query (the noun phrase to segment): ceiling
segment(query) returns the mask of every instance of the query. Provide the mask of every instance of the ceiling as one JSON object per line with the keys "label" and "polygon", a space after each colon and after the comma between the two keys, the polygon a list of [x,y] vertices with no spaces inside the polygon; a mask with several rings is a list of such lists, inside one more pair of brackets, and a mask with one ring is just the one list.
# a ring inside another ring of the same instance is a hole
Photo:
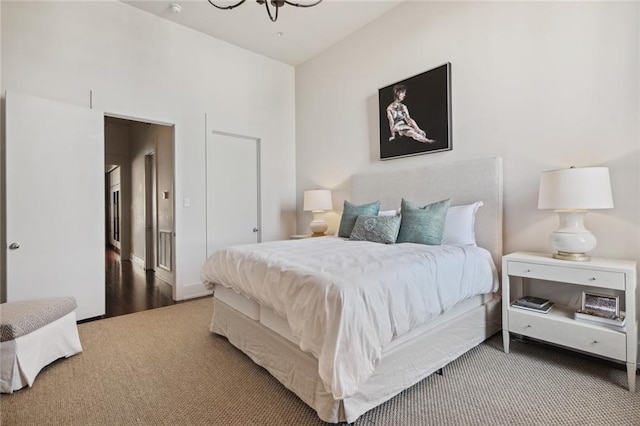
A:
{"label": "ceiling", "polygon": [[[285,4],[280,10],[277,22],[271,22],[264,6],[250,0],[232,10],[219,10],[212,6],[205,0],[120,0],[125,3],[158,16],[284,63],[296,66],[315,56],[335,43],[400,4],[404,0],[325,0],[317,6],[302,9]],[[174,3],[180,5],[182,9],[180,13],[172,13],[170,5]],[[235,3],[223,0],[212,0],[217,4],[223,6]],[[309,0],[296,0],[302,4],[312,2]]]}

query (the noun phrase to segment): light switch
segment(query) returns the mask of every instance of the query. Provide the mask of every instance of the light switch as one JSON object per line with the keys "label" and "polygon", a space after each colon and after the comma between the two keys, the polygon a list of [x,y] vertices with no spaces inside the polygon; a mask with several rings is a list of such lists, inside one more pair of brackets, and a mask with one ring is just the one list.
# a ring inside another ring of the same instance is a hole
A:
{"label": "light switch", "polygon": [[184,207],[190,207],[190,198],[184,198],[183,203]]}

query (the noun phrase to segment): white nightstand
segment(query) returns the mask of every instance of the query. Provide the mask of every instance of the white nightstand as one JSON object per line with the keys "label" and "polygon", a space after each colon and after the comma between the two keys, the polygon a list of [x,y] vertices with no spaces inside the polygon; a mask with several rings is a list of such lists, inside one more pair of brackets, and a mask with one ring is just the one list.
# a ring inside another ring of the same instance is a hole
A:
{"label": "white nightstand", "polygon": [[[523,252],[516,252],[503,257],[502,263],[503,337],[504,351],[508,354],[510,332],[624,362],[627,366],[629,391],[635,392],[637,352],[636,283],[637,272],[636,262],[630,261],[592,258],[590,262],[575,262],[554,259],[550,254]],[[576,285],[576,292],[582,292],[580,286],[613,290],[624,292],[626,323],[625,331],[614,330],[600,325],[572,319],[575,309],[555,304],[547,314],[510,307],[511,302],[523,296],[523,283],[524,279],[537,279]]]}

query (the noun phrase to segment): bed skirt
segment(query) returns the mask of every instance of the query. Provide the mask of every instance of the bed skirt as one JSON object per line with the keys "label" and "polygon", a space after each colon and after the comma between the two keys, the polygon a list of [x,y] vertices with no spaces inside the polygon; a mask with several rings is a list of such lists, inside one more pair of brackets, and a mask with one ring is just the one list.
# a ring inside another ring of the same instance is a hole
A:
{"label": "bed skirt", "polygon": [[257,364],[263,367],[280,382],[316,411],[320,419],[329,423],[347,422],[352,423],[361,415],[422,380],[499,331],[501,327],[500,297],[496,295],[493,299],[464,313],[401,344],[384,351],[382,359],[373,374],[354,395],[342,400],[334,400],[330,392],[326,391],[318,373],[317,359],[290,341],[264,326],[259,322],[244,315],[217,298],[213,299],[214,309],[210,328],[212,332],[224,336],[235,346],[245,353]]}

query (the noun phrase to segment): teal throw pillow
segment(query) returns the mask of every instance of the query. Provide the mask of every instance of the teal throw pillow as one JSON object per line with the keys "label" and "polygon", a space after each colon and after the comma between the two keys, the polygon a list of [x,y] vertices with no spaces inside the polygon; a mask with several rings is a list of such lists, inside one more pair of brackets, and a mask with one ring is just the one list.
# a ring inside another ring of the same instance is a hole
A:
{"label": "teal throw pillow", "polygon": [[358,216],[352,232],[350,236],[350,240],[359,241],[367,241],[386,244],[392,244],[396,242],[400,226],[401,220],[400,216],[362,216]]}
{"label": "teal throw pillow", "polygon": [[369,216],[375,216],[378,214],[380,207],[380,201],[377,201],[362,205],[356,205],[345,200],[344,203],[342,216],[338,232],[338,237],[349,238],[354,227],[358,216],[362,215]]}
{"label": "teal throw pillow", "polygon": [[401,224],[397,240],[398,243],[405,242],[432,245],[440,245],[442,240],[446,218],[446,216],[450,201],[449,199],[444,200],[421,207],[403,198],[401,206]]}

